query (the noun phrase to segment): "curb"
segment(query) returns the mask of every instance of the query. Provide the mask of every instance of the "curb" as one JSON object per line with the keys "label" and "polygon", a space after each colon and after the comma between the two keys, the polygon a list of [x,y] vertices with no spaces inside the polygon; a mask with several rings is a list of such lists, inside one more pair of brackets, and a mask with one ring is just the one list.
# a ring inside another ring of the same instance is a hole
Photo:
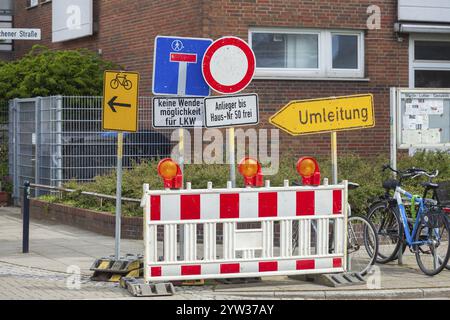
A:
{"label": "curb", "polygon": [[288,292],[284,291],[248,292],[230,291],[232,292],[220,291],[214,291],[215,294],[225,296],[231,295],[233,296],[245,298],[274,299],[314,299],[337,300],[347,300],[388,299],[420,299],[435,298],[450,297],[450,287],[444,287],[442,288],[419,288],[397,289],[385,289],[363,290],[328,290],[306,291],[292,291]]}

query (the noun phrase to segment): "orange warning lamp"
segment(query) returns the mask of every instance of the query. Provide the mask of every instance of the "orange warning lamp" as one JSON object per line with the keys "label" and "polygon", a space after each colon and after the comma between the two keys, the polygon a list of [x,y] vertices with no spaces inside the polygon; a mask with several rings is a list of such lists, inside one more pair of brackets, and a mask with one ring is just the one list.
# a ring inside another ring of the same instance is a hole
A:
{"label": "orange warning lamp", "polygon": [[181,188],[182,184],[182,173],[180,168],[178,164],[170,158],[165,158],[160,161],[157,167],[158,174],[163,180],[165,188],[177,189]]}
{"label": "orange warning lamp", "polygon": [[320,170],[319,166],[317,162],[314,158],[310,157],[301,157],[298,161],[296,167],[297,171],[302,178],[302,184],[305,185],[320,185]]}
{"label": "orange warning lamp", "polygon": [[254,159],[249,157],[244,157],[240,162],[238,166],[239,173],[243,176],[245,186],[258,186],[258,187],[263,185],[263,178],[261,165],[258,161]]}

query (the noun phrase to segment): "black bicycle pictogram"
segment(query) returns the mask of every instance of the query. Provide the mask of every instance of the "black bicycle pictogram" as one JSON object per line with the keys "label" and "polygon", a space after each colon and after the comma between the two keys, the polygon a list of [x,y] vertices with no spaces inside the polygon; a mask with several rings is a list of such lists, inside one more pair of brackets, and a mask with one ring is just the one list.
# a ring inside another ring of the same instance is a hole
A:
{"label": "black bicycle pictogram", "polygon": [[126,90],[130,90],[132,87],[132,81],[131,81],[127,79],[127,75],[120,75],[120,73],[117,73],[115,78],[111,80],[110,85],[112,89],[116,89],[120,86],[119,85],[123,86]]}

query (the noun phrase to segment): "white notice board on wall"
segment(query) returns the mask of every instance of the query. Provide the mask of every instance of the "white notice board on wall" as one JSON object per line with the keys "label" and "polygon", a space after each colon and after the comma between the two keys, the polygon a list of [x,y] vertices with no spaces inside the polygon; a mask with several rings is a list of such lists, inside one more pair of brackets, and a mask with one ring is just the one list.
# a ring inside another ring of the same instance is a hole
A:
{"label": "white notice board on wall", "polygon": [[450,90],[442,89],[401,89],[398,95],[397,112],[397,144],[399,148],[430,149],[445,149],[450,148]]}

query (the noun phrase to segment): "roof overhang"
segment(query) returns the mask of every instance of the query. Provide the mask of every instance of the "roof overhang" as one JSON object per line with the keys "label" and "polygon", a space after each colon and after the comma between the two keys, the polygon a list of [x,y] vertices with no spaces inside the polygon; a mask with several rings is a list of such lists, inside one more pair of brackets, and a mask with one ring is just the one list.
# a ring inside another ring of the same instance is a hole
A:
{"label": "roof overhang", "polygon": [[396,32],[403,33],[431,33],[450,34],[450,24],[434,24],[414,23],[402,22],[398,22],[394,24],[394,29]]}

